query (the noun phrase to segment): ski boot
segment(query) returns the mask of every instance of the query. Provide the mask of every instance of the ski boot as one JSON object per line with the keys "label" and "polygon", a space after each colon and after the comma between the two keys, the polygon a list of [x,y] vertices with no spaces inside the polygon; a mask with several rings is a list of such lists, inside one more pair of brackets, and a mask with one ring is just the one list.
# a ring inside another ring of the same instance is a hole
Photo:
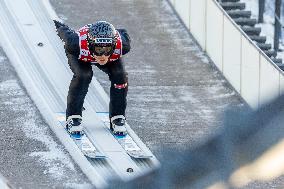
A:
{"label": "ski boot", "polygon": [[67,118],[66,125],[66,129],[70,135],[77,137],[79,137],[83,135],[84,134],[83,129],[82,125],[81,127],[82,117],[79,115],[72,115]]}
{"label": "ski boot", "polygon": [[118,116],[114,116],[110,118],[110,129],[113,133],[114,135],[119,136],[123,136],[127,135],[126,122],[125,117],[122,115],[116,115]]}

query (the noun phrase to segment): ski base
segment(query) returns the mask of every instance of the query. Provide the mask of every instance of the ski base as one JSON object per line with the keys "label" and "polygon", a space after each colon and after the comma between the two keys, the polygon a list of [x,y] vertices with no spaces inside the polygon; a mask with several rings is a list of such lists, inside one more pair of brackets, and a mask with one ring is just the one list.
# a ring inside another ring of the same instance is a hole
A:
{"label": "ski base", "polygon": [[151,158],[152,156],[150,155],[146,155],[144,152],[128,134],[124,136],[117,136],[113,134],[113,135],[119,143],[127,153],[130,156],[134,158],[143,159],[147,158]]}
{"label": "ski base", "polygon": [[[106,156],[98,150],[90,140],[87,135],[86,133],[82,135],[75,134],[73,135],[67,132],[67,129],[66,131],[84,155],[89,158],[95,159],[99,159],[106,158]],[[65,130],[65,124],[66,120],[65,116],[65,112],[60,112],[55,114],[57,114],[57,120],[59,121],[60,125],[64,127]]]}
{"label": "ski base", "polygon": [[137,159],[145,159],[153,157],[152,155],[149,155],[142,150],[137,144],[134,140],[129,134],[125,135],[116,135],[110,130],[109,113],[107,112],[97,112],[97,115],[100,117],[104,124],[109,130],[118,142],[127,153],[130,157]]}

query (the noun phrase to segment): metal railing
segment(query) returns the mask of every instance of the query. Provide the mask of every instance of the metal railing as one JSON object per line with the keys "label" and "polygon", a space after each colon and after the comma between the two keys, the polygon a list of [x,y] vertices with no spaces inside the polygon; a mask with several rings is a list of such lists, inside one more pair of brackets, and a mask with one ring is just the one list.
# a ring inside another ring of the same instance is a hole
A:
{"label": "metal railing", "polygon": [[[275,51],[279,51],[279,43],[281,35],[281,29],[283,29],[284,28],[284,24],[282,24],[281,19],[281,10],[282,0],[275,0],[275,4],[274,19],[275,20],[274,25],[274,49]],[[263,0],[259,0],[258,3],[259,7],[258,22],[259,23],[263,23],[264,21],[264,14],[266,10],[265,3],[267,1]]]}

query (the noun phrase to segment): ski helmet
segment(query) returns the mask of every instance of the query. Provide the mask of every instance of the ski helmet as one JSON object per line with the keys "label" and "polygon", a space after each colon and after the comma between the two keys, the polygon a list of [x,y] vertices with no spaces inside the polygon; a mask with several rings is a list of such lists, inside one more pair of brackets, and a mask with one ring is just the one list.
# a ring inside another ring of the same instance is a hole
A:
{"label": "ski helmet", "polygon": [[95,54],[98,55],[103,55],[103,54],[107,55],[111,55],[113,52],[115,48],[117,40],[117,36],[116,31],[113,25],[105,21],[98,21],[90,26],[88,34],[88,42],[90,50],[91,51]]}

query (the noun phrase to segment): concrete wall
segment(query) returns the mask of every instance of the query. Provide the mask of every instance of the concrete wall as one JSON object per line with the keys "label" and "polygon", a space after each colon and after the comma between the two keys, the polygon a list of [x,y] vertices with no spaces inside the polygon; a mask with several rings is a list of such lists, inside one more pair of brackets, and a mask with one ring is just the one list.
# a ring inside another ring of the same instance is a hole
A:
{"label": "concrete wall", "polygon": [[236,90],[253,109],[257,109],[262,105],[282,95],[284,91],[284,72],[277,67],[247,36],[233,21],[226,13],[218,3],[216,0],[169,0],[170,3],[179,15],[186,26],[195,38],[201,47],[208,55],[217,67]]}

